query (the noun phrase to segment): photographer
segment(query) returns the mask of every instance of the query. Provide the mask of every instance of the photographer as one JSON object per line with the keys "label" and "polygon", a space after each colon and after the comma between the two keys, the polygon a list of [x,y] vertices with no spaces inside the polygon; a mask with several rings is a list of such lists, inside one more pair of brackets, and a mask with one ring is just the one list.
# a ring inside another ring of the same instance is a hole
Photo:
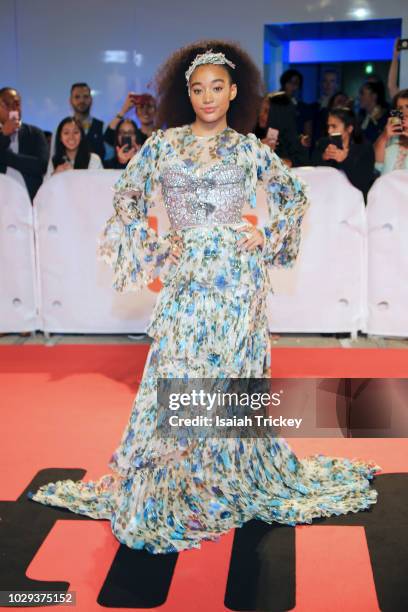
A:
{"label": "photographer", "polygon": [[397,93],[393,101],[393,107],[384,130],[375,143],[375,152],[376,168],[382,174],[399,169],[408,169],[408,88]]}
{"label": "photographer", "polygon": [[[116,130],[119,124],[124,120],[126,115],[131,109],[135,107],[135,93],[129,92],[126,97],[121,109],[110,122],[104,134],[104,139],[106,143],[112,147],[116,147]],[[136,143],[142,145],[146,141],[147,137],[140,129],[136,127]]]}
{"label": "photographer", "polygon": [[127,165],[129,161],[141,147],[141,144],[137,142],[137,137],[138,129],[135,123],[129,119],[124,119],[119,122],[116,128],[114,138],[115,153],[114,157],[104,162],[104,167],[108,169],[124,169]]}
{"label": "photographer", "polygon": [[327,122],[328,137],[320,139],[314,152],[312,159],[315,166],[330,166],[343,171],[349,180],[355,187],[363,192],[365,198],[374,178],[374,151],[371,143],[365,141],[357,124],[353,111],[346,107],[337,107],[329,111]]}

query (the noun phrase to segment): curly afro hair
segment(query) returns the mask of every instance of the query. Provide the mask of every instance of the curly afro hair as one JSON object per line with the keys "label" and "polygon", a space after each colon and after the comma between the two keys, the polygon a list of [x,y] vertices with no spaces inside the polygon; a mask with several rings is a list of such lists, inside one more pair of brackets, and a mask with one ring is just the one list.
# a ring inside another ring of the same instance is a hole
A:
{"label": "curly afro hair", "polygon": [[181,48],[172,54],[159,69],[155,78],[155,84],[158,100],[157,126],[176,127],[192,123],[196,118],[190,101],[186,84],[185,73],[197,55],[212,49],[214,53],[222,52],[237,68],[231,69],[227,64],[223,65],[229,74],[232,82],[237,85],[237,97],[232,101],[227,114],[227,122],[230,127],[243,134],[251,132],[256,124],[264,87],[259,70],[248,54],[236,42],[217,40],[202,40]]}

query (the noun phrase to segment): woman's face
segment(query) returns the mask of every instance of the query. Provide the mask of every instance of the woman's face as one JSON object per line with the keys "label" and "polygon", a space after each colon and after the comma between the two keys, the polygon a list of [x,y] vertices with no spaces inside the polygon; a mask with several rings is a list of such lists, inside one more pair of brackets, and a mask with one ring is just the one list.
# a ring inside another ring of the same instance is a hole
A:
{"label": "woman's face", "polygon": [[401,111],[402,111],[404,119],[408,119],[408,98],[404,98],[400,97],[402,98],[398,98],[396,105],[397,109]]}
{"label": "woman's face", "polygon": [[347,139],[350,135],[353,129],[351,126],[346,127],[343,121],[337,117],[329,114],[327,125],[327,131],[329,135],[338,134],[342,136],[343,140]]}
{"label": "woman's face", "polygon": [[237,88],[235,84],[231,83],[228,71],[221,65],[208,64],[197,67],[191,75],[189,88],[191,104],[198,120],[208,124],[217,123],[225,117],[231,102],[237,95]]}
{"label": "woman's face", "polygon": [[134,127],[130,122],[123,122],[118,131],[118,140],[119,146],[123,146],[123,137],[127,136],[132,138],[131,139],[131,146],[132,148],[136,147],[136,135]]}
{"label": "woman's face", "polygon": [[64,125],[61,132],[61,141],[67,151],[72,151],[77,150],[81,141],[81,132],[79,128],[75,122],[69,122]]}

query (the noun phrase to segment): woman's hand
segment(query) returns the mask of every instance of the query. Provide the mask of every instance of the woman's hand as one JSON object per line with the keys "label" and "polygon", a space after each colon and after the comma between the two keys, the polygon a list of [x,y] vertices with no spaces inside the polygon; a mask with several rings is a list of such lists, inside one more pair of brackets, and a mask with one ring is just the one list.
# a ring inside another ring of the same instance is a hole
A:
{"label": "woman's hand", "polygon": [[68,170],[72,169],[72,165],[68,162],[64,162],[64,163],[57,165],[52,174],[56,174]]}
{"label": "woman's hand", "polygon": [[134,106],[133,95],[135,95],[131,92],[130,91],[127,95],[125,100],[120,111],[121,116],[122,115],[126,115],[129,110]]}
{"label": "woman's hand", "polygon": [[347,158],[348,154],[348,149],[341,149],[333,144],[329,144],[326,148],[322,156],[325,161],[332,160],[341,163]]}
{"label": "woman's hand", "polygon": [[170,239],[171,247],[169,258],[170,262],[176,264],[177,264],[181,255],[182,251],[183,241],[182,237],[176,234],[173,234]]}
{"label": "woman's hand", "polygon": [[261,138],[261,142],[266,145],[269,146],[272,151],[275,151],[276,148],[279,143],[278,138],[276,137],[267,137],[262,139]]}
{"label": "woman's hand", "polygon": [[128,151],[125,151],[126,145],[122,146],[124,147],[116,147],[116,152],[119,163],[123,164],[127,164],[130,159],[134,156],[138,149],[135,147],[130,148]]}
{"label": "woman's hand", "polygon": [[404,121],[402,122],[402,126],[400,122],[395,122],[395,117],[389,117],[383,133],[387,140],[393,138],[391,137],[399,136],[403,133],[404,127]]}
{"label": "woman's hand", "polygon": [[242,237],[237,243],[238,250],[243,250],[252,251],[256,248],[259,247],[263,248],[264,244],[264,234],[257,228],[253,225],[250,224],[238,229],[239,232],[244,232],[249,234],[249,236]]}

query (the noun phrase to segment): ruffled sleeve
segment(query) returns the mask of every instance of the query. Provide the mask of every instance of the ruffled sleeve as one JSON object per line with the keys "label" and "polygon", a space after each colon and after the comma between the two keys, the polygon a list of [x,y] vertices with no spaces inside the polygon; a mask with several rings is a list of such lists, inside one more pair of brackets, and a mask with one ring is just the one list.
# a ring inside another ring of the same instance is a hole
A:
{"label": "ruffled sleeve", "polygon": [[156,278],[164,265],[170,250],[170,245],[167,236],[160,237],[149,225],[147,216],[149,208],[153,205],[158,196],[159,184],[159,164],[163,134],[160,129],[148,138],[138,153],[132,158],[114,186],[113,205],[115,212],[107,221],[104,229],[98,241],[97,257],[111,266],[114,272],[113,288],[119,292],[135,291],[144,287]]}
{"label": "ruffled sleeve", "polygon": [[[265,226],[260,228],[264,235],[265,241],[263,249],[264,261],[268,266],[287,267],[293,266],[298,254],[301,237],[301,228],[303,217],[310,203],[306,191],[307,187],[304,182],[295,175],[268,146],[263,144],[251,134],[252,150],[256,163],[256,184],[261,184],[266,193],[269,219]],[[250,199],[252,206],[254,198]]]}

